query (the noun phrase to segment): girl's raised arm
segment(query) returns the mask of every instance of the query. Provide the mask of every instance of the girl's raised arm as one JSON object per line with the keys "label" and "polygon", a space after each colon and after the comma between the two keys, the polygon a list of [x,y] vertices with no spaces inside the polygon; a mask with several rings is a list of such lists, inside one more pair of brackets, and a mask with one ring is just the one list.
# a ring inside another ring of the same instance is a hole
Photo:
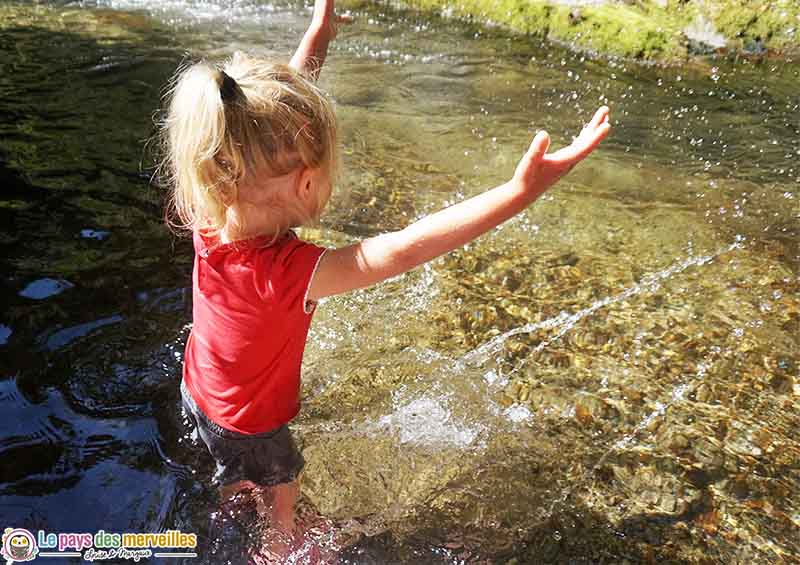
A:
{"label": "girl's raised arm", "polygon": [[595,149],[609,132],[608,108],[602,106],[571,145],[548,155],[549,137],[545,131],[537,134],[529,149],[518,165],[511,181],[472,198],[449,207],[420,220],[400,231],[381,235],[346,247],[327,251],[322,257],[309,289],[308,299],[314,301],[327,296],[343,293],[373,284],[400,274],[469,242],[522,211]]}
{"label": "girl's raised arm", "polygon": [[328,45],[335,38],[338,24],[348,20],[334,14],[334,0],[315,0],[312,22],[303,37],[289,64],[292,67],[316,80],[327,55]]}

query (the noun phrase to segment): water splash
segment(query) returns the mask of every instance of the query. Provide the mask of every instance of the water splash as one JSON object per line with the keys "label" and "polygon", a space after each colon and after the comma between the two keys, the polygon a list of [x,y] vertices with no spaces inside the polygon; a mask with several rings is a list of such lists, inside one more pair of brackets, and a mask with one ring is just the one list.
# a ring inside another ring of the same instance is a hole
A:
{"label": "water splash", "polygon": [[559,330],[550,338],[542,341],[533,351],[539,352],[562,337],[582,320],[608,306],[622,302],[632,297],[648,292],[654,292],[658,290],[662,282],[693,267],[706,265],[722,254],[741,248],[743,244],[739,240],[709,255],[693,256],[677,261],[667,268],[644,276],[642,281],[616,295],[607,297],[597,301],[588,307],[572,314],[564,312],[552,318],[539,322],[531,323],[508,331],[495,337],[464,355],[458,362],[461,367],[468,365],[479,365],[488,360],[490,356],[498,351],[509,338],[522,334],[527,334],[540,330]]}
{"label": "water splash", "polygon": [[434,447],[439,446],[450,446],[464,449],[474,445],[485,427],[480,424],[468,425],[457,420],[454,416],[445,398],[436,398],[423,396],[399,404],[392,413],[381,417],[375,425],[371,426],[375,432],[396,434],[400,444],[407,444]]}

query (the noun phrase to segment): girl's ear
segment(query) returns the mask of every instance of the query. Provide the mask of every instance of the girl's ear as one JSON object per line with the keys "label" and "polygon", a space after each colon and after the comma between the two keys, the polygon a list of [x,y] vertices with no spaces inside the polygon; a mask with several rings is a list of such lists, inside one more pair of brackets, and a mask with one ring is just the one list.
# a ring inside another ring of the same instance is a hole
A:
{"label": "girl's ear", "polygon": [[308,204],[313,202],[314,190],[314,171],[308,167],[303,167],[301,172],[298,178],[296,188],[295,186],[296,195],[303,203]]}
{"label": "girl's ear", "polygon": [[298,177],[295,189],[295,193],[299,201],[302,205],[307,216],[301,220],[304,222],[318,219],[326,205],[331,193],[331,187],[329,179],[325,176],[321,170],[317,168],[303,167]]}

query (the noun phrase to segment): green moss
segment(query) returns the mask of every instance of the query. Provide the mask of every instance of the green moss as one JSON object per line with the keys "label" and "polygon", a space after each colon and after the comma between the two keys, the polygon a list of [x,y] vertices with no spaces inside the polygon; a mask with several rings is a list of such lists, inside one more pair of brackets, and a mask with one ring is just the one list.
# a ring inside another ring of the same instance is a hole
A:
{"label": "green moss", "polygon": [[775,0],[770,2],[758,3],[745,0],[724,0],[715,2],[713,20],[715,25],[722,34],[745,47],[748,43],[761,42],[766,48],[783,49],[797,46],[800,39],[797,31],[800,26],[800,4],[793,0]]}
{"label": "green moss", "polygon": [[550,37],[575,43],[598,51],[627,57],[651,59],[672,59],[684,56],[686,52],[678,23],[665,12],[658,14],[647,13],[640,9],[622,5],[609,5],[580,8],[578,17],[567,8],[560,9],[551,26]]}
{"label": "green moss", "polygon": [[687,57],[687,41],[683,31],[699,13],[713,22],[719,32],[727,38],[732,48],[746,48],[758,40],[768,49],[797,48],[800,38],[800,4],[794,0],[774,0],[764,3],[747,0],[672,0],[663,8],[648,0],[631,3],[616,2],[603,5],[574,7],[562,6],[542,0],[407,0],[404,5],[423,10],[440,11],[446,9],[455,15],[485,22],[494,22],[516,31],[569,43],[579,49],[592,50],[606,54],[638,59],[659,60],[681,60]]}
{"label": "green moss", "polygon": [[436,9],[449,8],[462,16],[473,16],[483,20],[493,21],[520,32],[541,35],[546,35],[551,15],[554,10],[554,6],[541,2],[522,2],[518,0],[501,0],[497,1],[477,0],[465,0],[455,3],[439,0],[411,0],[407,3],[416,8],[425,9]]}
{"label": "green moss", "polygon": [[499,0],[462,0],[456,3],[451,3],[444,0],[412,0],[408,3],[413,7],[426,10],[450,8],[458,15],[496,22],[516,31],[570,43],[581,49],[589,49],[608,54],[634,58],[650,58],[671,59],[683,57],[686,52],[679,31],[678,20],[665,12],[654,15],[648,12],[646,5],[634,7],[625,5],[589,6],[577,8],[556,5],[543,1]]}

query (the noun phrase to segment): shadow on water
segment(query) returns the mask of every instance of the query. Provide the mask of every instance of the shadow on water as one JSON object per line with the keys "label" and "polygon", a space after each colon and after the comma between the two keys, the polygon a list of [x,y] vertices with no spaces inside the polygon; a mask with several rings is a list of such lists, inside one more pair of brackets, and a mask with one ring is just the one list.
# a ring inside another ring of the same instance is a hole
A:
{"label": "shadow on water", "polygon": [[[618,61],[599,61],[503,33],[377,8],[362,13],[354,27],[343,29],[322,82],[335,98],[342,126],[346,184],[321,226],[305,234],[330,246],[395,228],[503,180],[534,130],[546,127],[561,144],[598,103],[609,103],[615,111],[615,134],[595,157],[532,209],[466,249],[370,290],[325,302],[317,311],[305,360],[304,409],[294,425],[307,462],[300,513],[323,513],[348,546],[339,559],[346,563],[786,562],[800,554],[800,462],[797,440],[800,351],[798,169],[796,63],[703,61],[690,68],[644,69]],[[164,84],[188,48],[194,56],[216,57],[244,47],[267,55],[291,50],[308,16],[294,5],[189,3],[93,2],[0,5],[0,290],[5,305],[0,322],[0,509],[7,525],[54,531],[193,531],[202,540],[197,563],[245,563],[261,528],[250,506],[220,515],[209,485],[213,469],[180,414],[177,385],[190,316],[191,245],[168,234],[143,151]]]}
{"label": "shadow on water", "polygon": [[[685,524],[707,516],[712,512],[710,504],[704,499],[677,516],[655,512],[632,516],[618,523],[609,522],[606,516],[582,505],[577,501],[565,501],[562,508],[554,508],[551,516],[515,542],[514,550],[498,553],[489,561],[512,564],[533,563],[684,563],[692,561],[674,558],[674,545],[703,543],[698,539],[694,539]],[[401,542],[385,532],[342,554],[342,563],[377,564],[392,562],[459,563],[483,562],[481,535],[474,533],[455,539],[443,537],[440,531],[421,531]],[[704,557],[709,562],[717,561],[724,556],[710,551]]]}
{"label": "shadow on water", "polygon": [[91,34],[90,20],[74,10],[65,10],[60,19],[50,8],[9,4],[0,8],[0,177],[4,181],[0,207],[0,262],[2,266],[3,336],[0,366],[1,438],[0,507],[5,525],[52,531],[159,531],[173,524],[188,470],[165,455],[163,426],[176,427],[157,415],[174,412],[183,323],[187,312],[186,279],[190,266],[187,246],[181,241],[176,249],[160,220],[160,196],[149,186],[149,175],[139,164],[143,141],[152,132],[149,109],[158,107],[159,89],[179,57],[168,49],[143,48],[131,32],[109,25],[102,34]]}

